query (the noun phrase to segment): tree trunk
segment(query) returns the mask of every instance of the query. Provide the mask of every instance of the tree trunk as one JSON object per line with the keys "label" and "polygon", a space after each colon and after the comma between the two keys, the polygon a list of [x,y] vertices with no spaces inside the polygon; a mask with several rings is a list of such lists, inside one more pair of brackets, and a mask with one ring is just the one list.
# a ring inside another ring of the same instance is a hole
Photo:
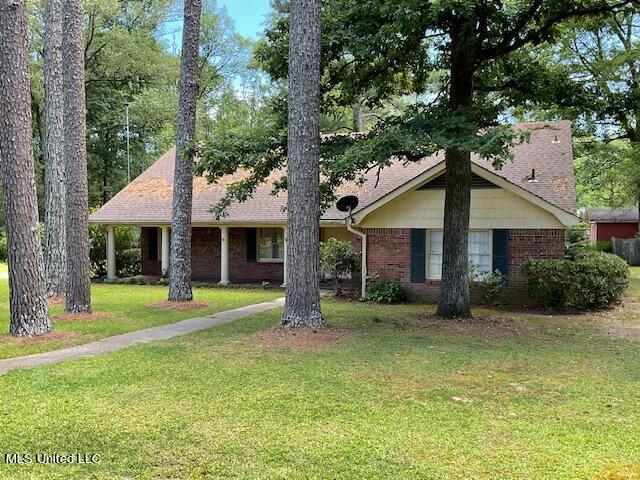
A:
{"label": "tree trunk", "polygon": [[[448,148],[445,153],[446,182],[445,193],[443,247],[441,292],[437,312],[442,318],[457,318],[471,316],[469,292],[468,237],[470,210],[471,180],[472,175],[470,153]],[[454,47],[452,52],[451,73],[449,92],[449,102],[452,112],[470,106],[473,98],[473,52],[475,48],[475,35],[472,20],[463,20],[459,31],[452,33],[452,43]]]}
{"label": "tree trunk", "polygon": [[27,49],[27,27],[26,0],[3,0],[0,4],[0,160],[3,181],[7,237],[10,294],[10,334],[16,336],[42,335],[52,330],[48,309],[43,270],[43,260],[39,237],[37,201],[33,154],[31,141],[32,127]]}
{"label": "tree trunk", "polygon": [[289,327],[308,326],[319,326],[325,324],[320,309],[319,274],[319,220],[320,216],[319,193],[319,144],[320,138],[319,119],[320,49],[321,33],[320,28],[321,0],[292,0],[291,5],[292,9],[289,60],[288,168],[288,211],[286,299],[282,324]]}
{"label": "tree trunk", "polygon": [[201,0],[185,0],[184,13],[180,81],[180,89],[173,191],[173,210],[171,234],[171,245],[169,299],[173,301],[192,301],[191,274],[192,199],[193,179],[193,156],[184,151],[195,136],[196,120],[196,107],[198,92],[199,37],[202,5]]}
{"label": "tree trunk", "polygon": [[88,225],[88,196],[86,150],[85,93],[84,62],[83,15],[83,0],[63,0],[63,52],[64,68],[63,79],[64,101],[64,144],[66,179],[66,234],[67,256],[66,311],[70,313],[91,312],[90,283],[89,275],[90,271]]}
{"label": "tree trunk", "polygon": [[361,100],[357,100],[354,104],[352,108],[353,116],[353,127],[356,132],[362,132],[364,128],[364,118],[363,105]]}
{"label": "tree trunk", "polygon": [[46,0],[45,15],[44,60],[45,118],[45,136],[43,146],[45,177],[45,281],[48,295],[57,297],[65,295],[66,271],[65,216],[65,176],[64,139],[62,51],[62,0]]}

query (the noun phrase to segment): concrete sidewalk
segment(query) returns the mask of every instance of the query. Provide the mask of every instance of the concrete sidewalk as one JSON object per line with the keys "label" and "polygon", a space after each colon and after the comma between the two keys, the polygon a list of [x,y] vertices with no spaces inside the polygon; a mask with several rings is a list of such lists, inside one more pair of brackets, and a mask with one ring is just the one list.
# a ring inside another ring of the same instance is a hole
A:
{"label": "concrete sidewalk", "polygon": [[67,360],[91,357],[123,349],[133,345],[149,343],[158,340],[162,340],[184,335],[209,328],[232,321],[245,316],[270,310],[284,305],[284,297],[272,301],[255,304],[214,314],[209,316],[193,318],[170,324],[140,330],[104,338],[95,342],[43,353],[0,360],[0,375],[15,369],[21,369],[56,363]]}

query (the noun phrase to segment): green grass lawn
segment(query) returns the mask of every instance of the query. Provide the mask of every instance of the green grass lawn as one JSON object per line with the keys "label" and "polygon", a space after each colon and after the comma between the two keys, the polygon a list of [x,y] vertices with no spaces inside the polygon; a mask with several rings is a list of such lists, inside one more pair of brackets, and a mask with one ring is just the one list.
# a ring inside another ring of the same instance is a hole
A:
{"label": "green grass lawn", "polygon": [[[423,316],[432,306],[382,306],[326,300],[322,307],[329,323],[340,328],[341,337],[317,347],[293,348],[292,336],[279,343],[264,333],[279,320],[280,311],[257,315],[191,335],[131,348],[104,356],[11,373],[0,377],[0,452],[99,453],[102,461],[95,465],[6,465],[0,457],[0,478],[194,478],[515,479],[640,479],[640,337],[621,338],[621,332],[610,325],[633,330],[640,326],[635,309],[580,316],[562,316],[477,310],[485,319],[476,323],[437,322]],[[106,292],[95,291],[106,302]],[[130,287],[133,296],[142,287]]]}
{"label": "green grass lawn", "polygon": [[166,300],[168,287],[156,286],[140,286],[105,284],[92,284],[92,298],[94,312],[98,312],[95,319],[67,319],[62,316],[64,305],[50,307],[55,332],[53,338],[44,340],[25,340],[12,338],[7,334],[9,318],[8,305],[8,285],[6,280],[0,280],[0,333],[0,359],[40,352],[93,341],[100,338],[158,325],[175,322],[184,319],[218,312],[274,299],[283,296],[282,290],[242,289],[228,288],[194,289],[194,300],[209,303],[206,307],[188,311],[173,311],[155,307],[155,303]]}

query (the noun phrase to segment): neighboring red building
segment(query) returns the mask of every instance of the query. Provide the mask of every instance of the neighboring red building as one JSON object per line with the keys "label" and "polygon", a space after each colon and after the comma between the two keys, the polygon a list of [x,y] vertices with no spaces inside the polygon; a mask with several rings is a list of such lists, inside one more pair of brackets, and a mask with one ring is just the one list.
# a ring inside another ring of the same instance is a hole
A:
{"label": "neighboring red building", "polygon": [[623,207],[621,208],[588,208],[585,213],[585,221],[590,224],[590,239],[592,246],[598,242],[610,242],[612,237],[627,239],[636,237],[638,230],[639,216],[638,207]]}

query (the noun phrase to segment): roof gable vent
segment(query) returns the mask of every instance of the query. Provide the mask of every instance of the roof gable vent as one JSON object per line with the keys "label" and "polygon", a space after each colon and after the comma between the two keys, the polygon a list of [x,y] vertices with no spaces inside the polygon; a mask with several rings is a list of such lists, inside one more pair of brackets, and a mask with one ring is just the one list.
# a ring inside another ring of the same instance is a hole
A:
{"label": "roof gable vent", "polygon": [[[430,190],[445,189],[446,185],[446,172],[437,177],[422,185],[417,190]],[[472,172],[472,178],[471,185],[472,189],[484,189],[501,188],[496,185],[482,177]]]}

